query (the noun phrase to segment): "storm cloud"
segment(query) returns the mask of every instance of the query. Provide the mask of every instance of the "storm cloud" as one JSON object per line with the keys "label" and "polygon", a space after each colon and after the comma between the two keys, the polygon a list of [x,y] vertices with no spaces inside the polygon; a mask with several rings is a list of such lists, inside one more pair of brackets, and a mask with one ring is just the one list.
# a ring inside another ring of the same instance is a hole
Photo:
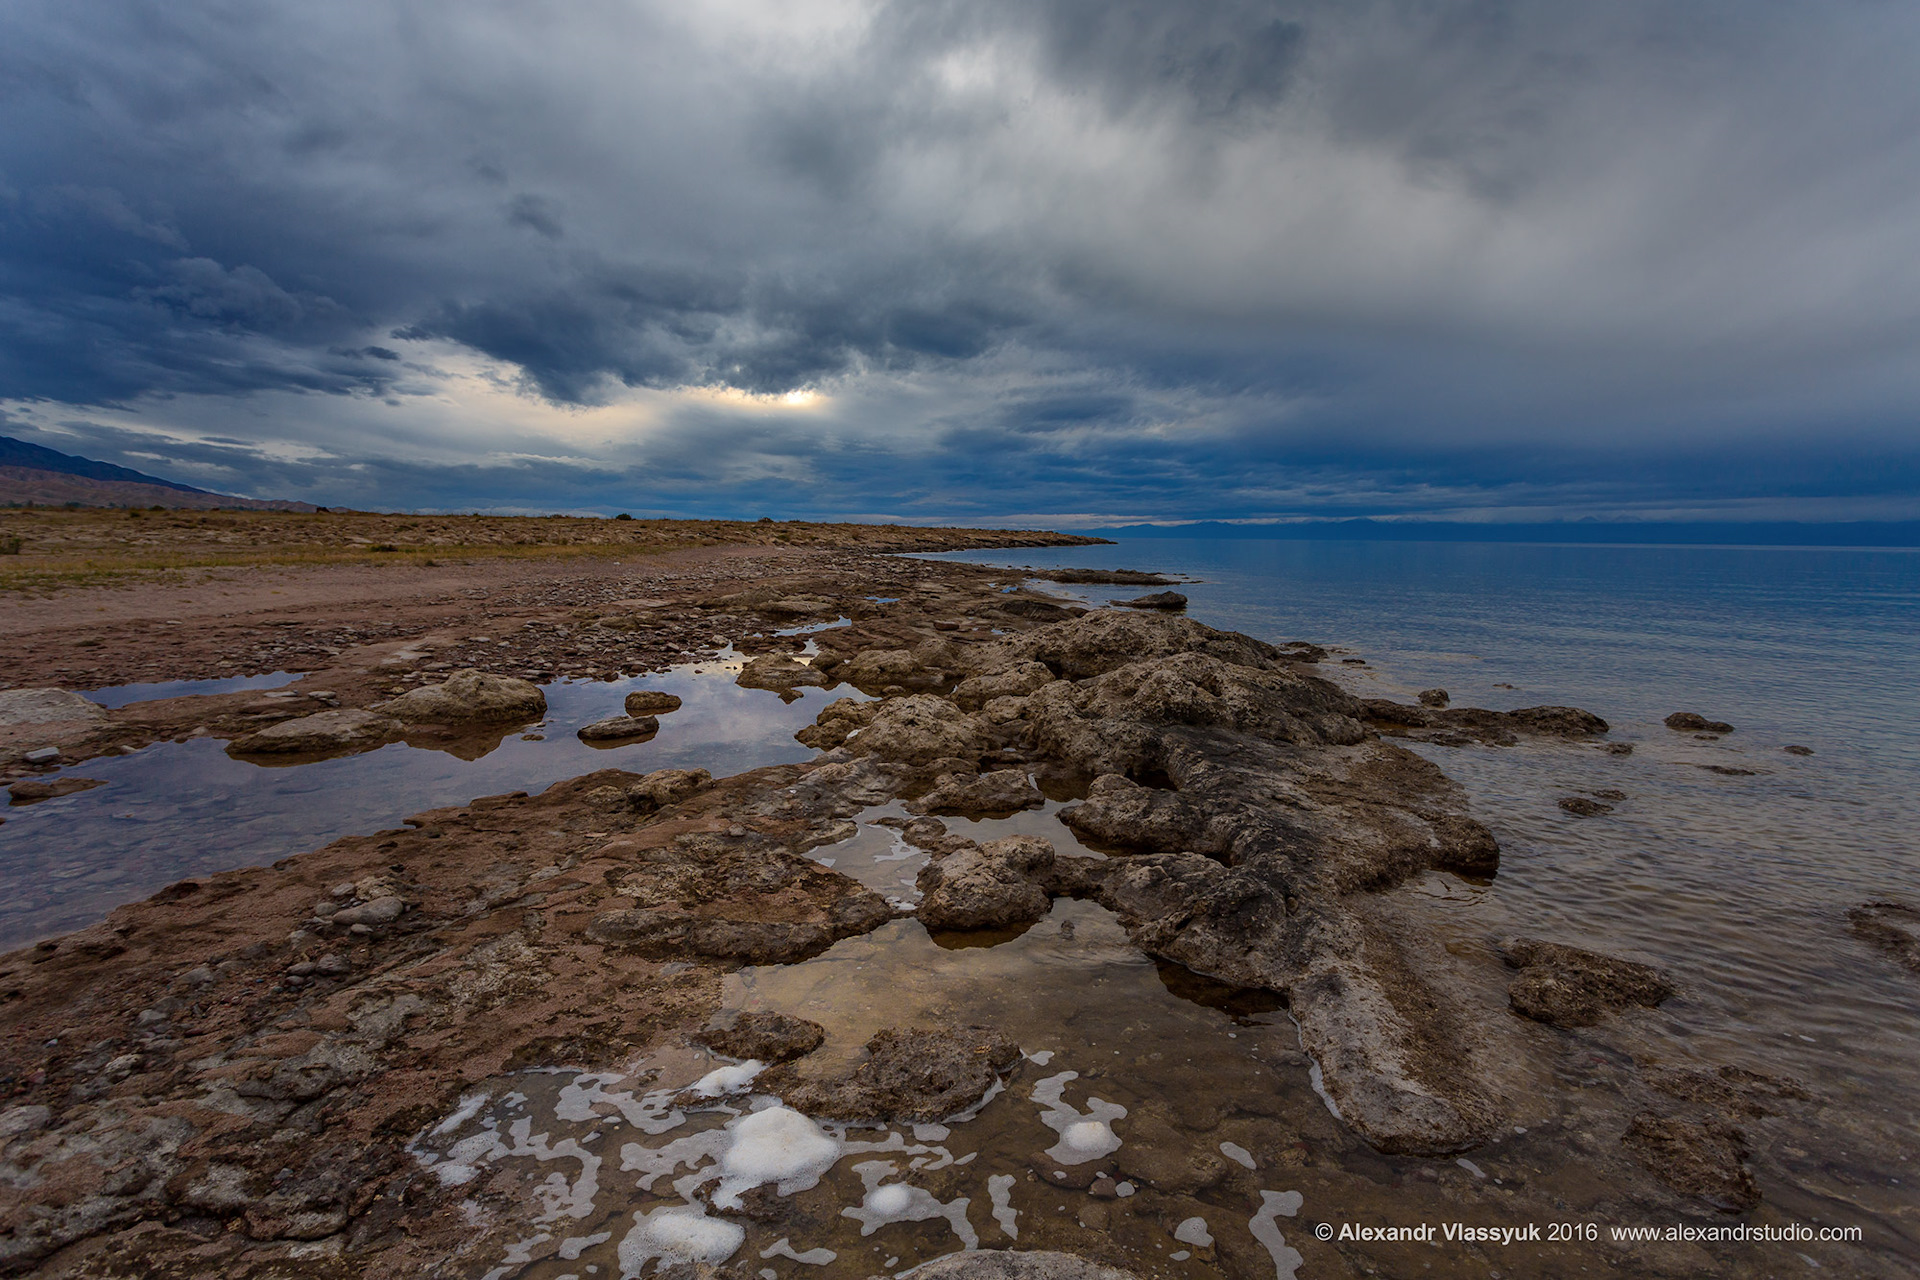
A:
{"label": "storm cloud", "polygon": [[215,488],[361,505],[870,515],[983,521],[1380,514],[1896,517],[1920,513],[1920,152],[1920,12],[1873,3],[1114,3],[431,3],[19,2],[0,18],[0,431]]}

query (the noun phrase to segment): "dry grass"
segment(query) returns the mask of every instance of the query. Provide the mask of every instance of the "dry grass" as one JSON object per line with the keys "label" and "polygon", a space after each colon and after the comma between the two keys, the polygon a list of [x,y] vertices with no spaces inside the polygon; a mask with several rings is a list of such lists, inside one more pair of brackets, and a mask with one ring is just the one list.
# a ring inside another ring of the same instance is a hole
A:
{"label": "dry grass", "polygon": [[1025,543],[1087,541],[1040,532],[939,529],[890,526],[702,520],[617,520],[569,517],[418,516],[349,512],[288,512],[11,508],[0,510],[0,549],[18,545],[18,550],[0,557],[0,593],[46,593],[66,588],[215,568],[264,565],[417,564],[448,560],[646,556],[684,547],[723,544],[753,544],[797,547],[862,547],[875,550],[937,550]]}

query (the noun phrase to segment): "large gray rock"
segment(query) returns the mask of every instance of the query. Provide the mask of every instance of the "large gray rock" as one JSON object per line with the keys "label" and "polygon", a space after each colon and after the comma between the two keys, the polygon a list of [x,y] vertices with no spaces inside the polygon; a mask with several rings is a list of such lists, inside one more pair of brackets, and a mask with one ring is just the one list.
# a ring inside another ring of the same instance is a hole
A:
{"label": "large gray rock", "polygon": [[652,735],[658,731],[659,723],[656,717],[623,715],[594,722],[579,729],[576,734],[581,740],[591,742],[625,740]]}
{"label": "large gray rock", "polygon": [[369,745],[396,733],[401,727],[397,720],[360,709],[341,709],[322,712],[277,724],[233,741],[231,751],[243,754],[306,753],[333,751]]}
{"label": "large gray rock", "polygon": [[869,754],[881,759],[906,764],[927,764],[942,758],[977,759],[991,744],[984,724],[944,699],[926,694],[886,699],[881,704],[868,725],[850,745],[857,754]]}
{"label": "large gray rock", "polygon": [[784,654],[767,654],[752,659],[745,664],[736,681],[740,687],[780,691],[802,686],[825,687],[831,682],[826,675],[809,665]]}
{"label": "large gray rock", "polygon": [[1039,920],[1050,911],[1050,897],[1041,882],[1054,865],[1056,854],[1051,842],[1037,837],[1011,836],[982,845],[968,845],[928,861],[915,880],[924,897],[916,914],[928,929],[971,930],[1013,927]]}
{"label": "large gray rock", "polygon": [[527,681],[468,669],[456,673],[441,685],[418,688],[378,706],[376,710],[402,720],[434,722],[517,721],[537,718],[546,712],[546,699],[539,687]]}
{"label": "large gray rock", "polygon": [[75,692],[54,688],[33,688],[0,691],[0,729],[20,726],[65,723],[97,724],[107,720],[107,713],[104,708]]}

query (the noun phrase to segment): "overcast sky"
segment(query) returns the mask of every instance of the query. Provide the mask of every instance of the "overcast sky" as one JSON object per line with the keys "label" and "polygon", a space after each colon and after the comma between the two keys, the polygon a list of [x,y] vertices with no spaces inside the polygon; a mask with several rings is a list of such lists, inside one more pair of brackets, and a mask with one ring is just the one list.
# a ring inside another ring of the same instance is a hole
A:
{"label": "overcast sky", "polygon": [[816,516],[1074,525],[1145,519],[1405,515],[1481,518],[1913,518],[1920,503],[1920,6],[1888,0],[1553,3],[919,0],[898,4],[797,0],[363,0],[347,6],[236,0],[8,0],[0,25],[0,433],[229,492],[370,507]]}

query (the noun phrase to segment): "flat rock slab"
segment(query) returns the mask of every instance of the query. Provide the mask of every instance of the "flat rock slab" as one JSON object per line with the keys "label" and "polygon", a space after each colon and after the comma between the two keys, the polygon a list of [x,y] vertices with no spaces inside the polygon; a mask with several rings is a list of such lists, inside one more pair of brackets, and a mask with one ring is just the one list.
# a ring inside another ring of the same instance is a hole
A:
{"label": "flat rock slab", "polygon": [[0,730],[20,726],[69,722],[98,723],[107,721],[106,709],[77,693],[56,688],[0,690]]}
{"label": "flat rock slab", "polygon": [[474,721],[512,721],[534,719],[546,713],[546,698],[538,686],[518,678],[488,674],[475,668],[457,672],[443,684],[418,688],[378,706],[376,710],[402,720],[444,723]]}
{"label": "flat rock slab", "polygon": [[342,709],[322,712],[280,723],[233,741],[230,750],[237,754],[289,754],[325,752],[364,746],[381,740],[401,729],[399,722],[392,718],[357,709]]}

